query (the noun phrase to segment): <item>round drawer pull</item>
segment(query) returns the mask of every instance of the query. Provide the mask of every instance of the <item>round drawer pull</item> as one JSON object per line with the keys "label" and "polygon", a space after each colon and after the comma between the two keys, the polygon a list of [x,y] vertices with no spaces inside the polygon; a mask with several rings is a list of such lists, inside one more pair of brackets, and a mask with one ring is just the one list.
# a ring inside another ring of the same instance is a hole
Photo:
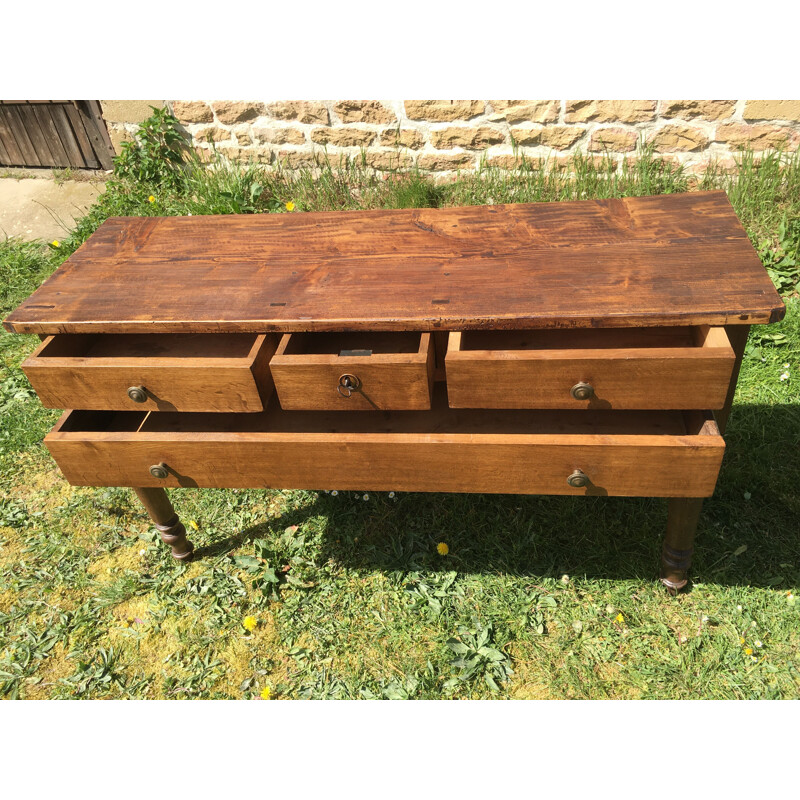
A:
{"label": "round drawer pull", "polygon": [[591,384],[584,382],[579,382],[571,388],[570,393],[573,398],[577,400],[588,400],[594,396],[594,389]]}
{"label": "round drawer pull", "polygon": [[130,399],[137,403],[143,403],[147,401],[147,394],[144,386],[138,385],[140,386],[132,386],[127,390],[127,394]]}
{"label": "round drawer pull", "polygon": [[168,472],[166,464],[163,462],[158,463],[160,464],[152,465],[149,469],[149,471],[152,476],[158,479],[166,479],[168,476]]}
{"label": "round drawer pull", "polygon": [[577,469],[567,477],[567,483],[574,488],[582,488],[588,485],[590,481],[587,475],[579,469]]}
{"label": "round drawer pull", "polygon": [[361,381],[357,376],[350,374],[344,374],[339,379],[337,390],[342,397],[349,398],[353,392],[359,391],[361,387]]}

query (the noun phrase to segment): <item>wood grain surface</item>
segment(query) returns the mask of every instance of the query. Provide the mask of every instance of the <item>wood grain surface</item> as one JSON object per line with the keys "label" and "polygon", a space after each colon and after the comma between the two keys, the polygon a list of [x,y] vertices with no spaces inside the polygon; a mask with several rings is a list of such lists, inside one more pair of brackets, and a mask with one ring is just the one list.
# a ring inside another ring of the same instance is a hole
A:
{"label": "wood grain surface", "polygon": [[[430,333],[368,333],[360,334],[354,343],[337,334],[285,334],[270,362],[270,369],[281,407],[288,410],[390,410],[407,409],[422,410],[430,408],[434,360],[434,350]],[[343,355],[338,341],[341,337],[347,345],[361,345],[369,355]],[[357,391],[339,390],[339,383],[342,375],[351,375],[357,380]],[[321,338],[334,340],[331,347],[327,343],[292,346],[295,339],[312,340]],[[380,344],[384,346],[369,351],[370,346]],[[393,348],[391,339],[400,339]],[[407,346],[406,339],[411,339],[412,347]]]}
{"label": "wood grain surface", "polygon": [[43,285],[4,320],[6,329],[19,333],[144,332],[238,332],[352,330],[445,330],[747,324],[775,322],[786,311],[724,192],[699,192],[651,197],[451,208],[189,217],[110,218]]}
{"label": "wood grain surface", "polygon": [[[695,420],[676,412],[465,412],[442,409],[440,401],[431,412],[284,412],[275,409],[255,415],[173,414],[118,412],[73,412],[65,415],[44,442],[72,485],[124,485],[178,487],[253,487],[393,491],[425,491],[686,497],[700,497],[712,494],[725,447],[713,421]],[[566,478],[578,468],[590,478],[590,485],[573,489]],[[169,476],[161,481],[150,474],[149,466],[165,462]]]}
{"label": "wood grain surface", "polygon": [[[48,337],[21,366],[45,407],[54,408],[155,410],[165,411],[260,412],[271,395],[273,386],[268,362],[277,347],[277,334],[234,334],[214,335],[192,334],[160,335],[68,335]],[[147,399],[139,404],[129,397],[126,391],[133,386],[143,386]]]}
{"label": "wood grain surface", "polygon": [[[698,326],[689,330],[693,335],[687,338],[683,328],[559,331],[498,332],[451,332],[445,361],[449,405],[456,408],[721,409],[725,403],[735,359],[723,327]],[[590,399],[574,399],[570,390],[579,383],[589,384],[594,391]]]}

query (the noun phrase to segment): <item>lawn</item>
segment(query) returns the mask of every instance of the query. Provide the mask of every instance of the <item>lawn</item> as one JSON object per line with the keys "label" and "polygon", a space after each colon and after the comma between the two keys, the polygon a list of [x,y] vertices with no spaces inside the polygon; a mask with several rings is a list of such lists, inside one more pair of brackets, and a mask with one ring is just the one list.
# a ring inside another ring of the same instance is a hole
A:
{"label": "lawn", "polygon": [[528,165],[516,172],[489,169],[442,184],[414,171],[381,179],[356,162],[324,165],[321,171],[270,172],[259,166],[217,163],[211,170],[180,152],[167,116],[152,119],[142,149],[128,148],[99,203],[57,245],[9,240],[0,244],[0,310],[4,315],[29,294],[108,216],[226,213],[301,213],[309,210],[438,206],[620,196],[724,188],[788,305],[784,322],[752,331],[728,430],[726,455],[715,495],[703,505],[690,590],[672,599],[656,581],[667,501],[654,499],[241,490],[175,490],[170,495],[197,548],[197,558],[186,566],[173,561],[130,489],[68,486],[41,443],[60,412],[42,408],[19,367],[39,338],[0,333],[0,695],[9,698],[750,698],[800,698],[800,524],[800,302],[797,292],[800,233],[800,156],[742,154],[738,170],[691,176],[643,148],[619,169],[578,157],[568,171]]}

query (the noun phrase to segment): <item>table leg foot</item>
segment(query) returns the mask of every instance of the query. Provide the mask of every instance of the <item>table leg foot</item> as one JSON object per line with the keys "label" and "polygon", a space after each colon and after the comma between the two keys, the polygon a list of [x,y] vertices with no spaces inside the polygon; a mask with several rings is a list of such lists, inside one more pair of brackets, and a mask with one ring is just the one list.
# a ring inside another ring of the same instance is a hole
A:
{"label": "table leg foot", "polygon": [[671,498],[668,502],[668,511],[667,530],[661,554],[660,581],[673,596],[688,584],[687,574],[691,564],[695,534],[703,502],[702,498]]}
{"label": "table leg foot", "polygon": [[134,487],[135,492],[144,506],[149,516],[160,533],[162,541],[171,547],[173,557],[180,561],[189,561],[193,554],[193,544],[186,538],[186,529],[180,520],[171,503],[164,488]]}

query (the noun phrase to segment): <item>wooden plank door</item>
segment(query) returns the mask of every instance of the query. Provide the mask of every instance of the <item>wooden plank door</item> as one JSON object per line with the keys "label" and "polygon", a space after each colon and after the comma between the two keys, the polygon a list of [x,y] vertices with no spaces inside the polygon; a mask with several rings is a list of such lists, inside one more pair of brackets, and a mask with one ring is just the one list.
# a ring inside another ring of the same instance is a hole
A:
{"label": "wooden plank door", "polygon": [[0,101],[0,165],[23,167],[68,167],[98,169],[112,169],[114,153],[98,101],[5,101]]}

